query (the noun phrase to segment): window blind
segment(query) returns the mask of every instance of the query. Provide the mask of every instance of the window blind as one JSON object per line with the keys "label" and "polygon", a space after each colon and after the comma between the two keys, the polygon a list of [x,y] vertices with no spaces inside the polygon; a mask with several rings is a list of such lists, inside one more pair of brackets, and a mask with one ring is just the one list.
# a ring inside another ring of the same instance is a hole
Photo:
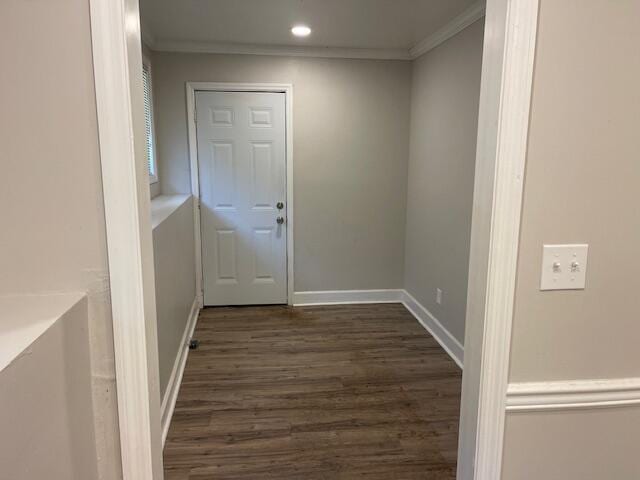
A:
{"label": "window blind", "polygon": [[143,79],[144,101],[145,128],[146,130],[146,156],[148,171],[150,178],[155,178],[156,176],[154,143],[153,115],[152,96],[152,82],[150,69],[148,65],[144,64],[143,67]]}

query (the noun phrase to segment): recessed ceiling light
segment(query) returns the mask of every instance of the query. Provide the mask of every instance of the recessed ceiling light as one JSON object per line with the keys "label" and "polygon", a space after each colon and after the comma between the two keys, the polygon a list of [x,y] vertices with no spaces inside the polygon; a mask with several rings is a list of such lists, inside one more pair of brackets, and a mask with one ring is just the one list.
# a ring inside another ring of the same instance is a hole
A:
{"label": "recessed ceiling light", "polygon": [[311,30],[308,26],[304,25],[296,25],[291,29],[291,33],[295,36],[300,37],[305,37],[311,34]]}

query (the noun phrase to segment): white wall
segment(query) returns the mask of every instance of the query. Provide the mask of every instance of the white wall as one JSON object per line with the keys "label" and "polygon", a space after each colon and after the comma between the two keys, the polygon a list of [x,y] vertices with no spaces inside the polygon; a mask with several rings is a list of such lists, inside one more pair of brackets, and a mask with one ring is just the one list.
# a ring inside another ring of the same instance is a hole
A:
{"label": "white wall", "polygon": [[[640,0],[564,0],[542,0],[539,24],[518,269],[510,375],[510,382],[533,382],[640,377],[639,271],[640,219],[638,187],[640,183],[640,53]],[[640,443],[640,406],[609,411],[592,410],[508,416],[504,479],[543,478],[565,478],[626,480],[640,477],[640,461],[637,454]],[[590,247],[586,291],[539,292],[542,245],[546,243],[588,243]],[[539,476],[521,474],[530,471],[542,472]]]}
{"label": "white wall", "polygon": [[[175,362],[184,346],[181,342],[196,294],[195,281],[195,251],[193,205],[193,199],[189,198],[157,226],[153,230],[153,238],[157,316],[158,346],[160,385],[161,398],[164,398]],[[162,200],[163,196],[156,199]]]}
{"label": "white wall", "polygon": [[[474,177],[484,22],[480,20],[414,62],[411,104],[411,129],[405,255],[405,289],[427,308],[460,343],[464,343],[466,303]],[[439,287],[443,292],[443,304],[436,304],[436,291]]]}
{"label": "white wall", "polygon": [[117,420],[114,359],[108,281],[106,244],[92,62],[88,0],[31,1],[7,0],[0,3],[0,56],[2,63],[0,78],[0,215],[3,225],[0,232],[0,295],[76,291],[85,291],[88,295],[89,329],[94,418],[97,452],[91,460],[98,465],[99,479],[115,479],[121,476]]}
{"label": "white wall", "polygon": [[385,61],[168,53],[154,52],[154,78],[158,147],[163,194],[190,193],[188,149],[186,128],[185,81],[293,83],[294,87],[294,123],[295,291],[402,288],[403,272],[411,68],[409,62]]}

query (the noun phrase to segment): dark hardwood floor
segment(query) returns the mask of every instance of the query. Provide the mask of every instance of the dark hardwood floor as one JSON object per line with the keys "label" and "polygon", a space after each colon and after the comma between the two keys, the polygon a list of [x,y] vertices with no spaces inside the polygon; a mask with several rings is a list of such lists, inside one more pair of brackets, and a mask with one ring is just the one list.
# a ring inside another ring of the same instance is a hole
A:
{"label": "dark hardwood floor", "polygon": [[435,341],[401,304],[374,304],[294,308],[286,307],[249,307],[205,309],[201,313],[195,336],[200,340],[200,348],[190,353],[164,452],[166,480],[224,479],[335,480],[363,478],[386,480],[431,479],[455,479],[461,371]]}

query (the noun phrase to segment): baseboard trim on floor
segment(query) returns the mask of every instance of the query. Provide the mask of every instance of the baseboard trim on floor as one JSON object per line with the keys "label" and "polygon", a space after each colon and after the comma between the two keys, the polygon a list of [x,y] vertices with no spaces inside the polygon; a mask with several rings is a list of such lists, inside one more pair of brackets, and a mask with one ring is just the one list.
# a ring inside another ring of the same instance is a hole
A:
{"label": "baseboard trim on floor", "polygon": [[430,333],[462,370],[463,368],[464,348],[462,344],[439,322],[436,317],[432,314],[409,293],[404,289],[402,302],[407,309],[429,333]]}
{"label": "baseboard trim on floor", "polygon": [[464,348],[456,338],[422,305],[410,294],[404,289],[383,289],[379,290],[352,290],[294,292],[294,306],[338,305],[345,304],[392,303],[402,303],[426,330],[430,333],[462,370],[463,366]]}
{"label": "baseboard trim on floor", "polygon": [[349,290],[327,291],[317,291],[295,292],[293,304],[295,306],[330,305],[351,304],[382,303],[401,303],[403,296],[403,290],[399,289],[383,289],[379,290]]}
{"label": "baseboard trim on floor", "polygon": [[161,409],[162,435],[162,445],[164,446],[175,407],[186,364],[189,351],[189,344],[196,326],[200,308],[197,296],[193,301],[188,320],[181,341],[182,347],[176,358],[165,394],[162,400]]}
{"label": "baseboard trim on floor", "polygon": [[575,409],[589,409],[618,407],[636,405],[640,405],[640,378],[620,378],[616,379],[573,380],[561,381],[513,383],[508,385],[506,409],[509,412],[524,412],[547,411]]}

